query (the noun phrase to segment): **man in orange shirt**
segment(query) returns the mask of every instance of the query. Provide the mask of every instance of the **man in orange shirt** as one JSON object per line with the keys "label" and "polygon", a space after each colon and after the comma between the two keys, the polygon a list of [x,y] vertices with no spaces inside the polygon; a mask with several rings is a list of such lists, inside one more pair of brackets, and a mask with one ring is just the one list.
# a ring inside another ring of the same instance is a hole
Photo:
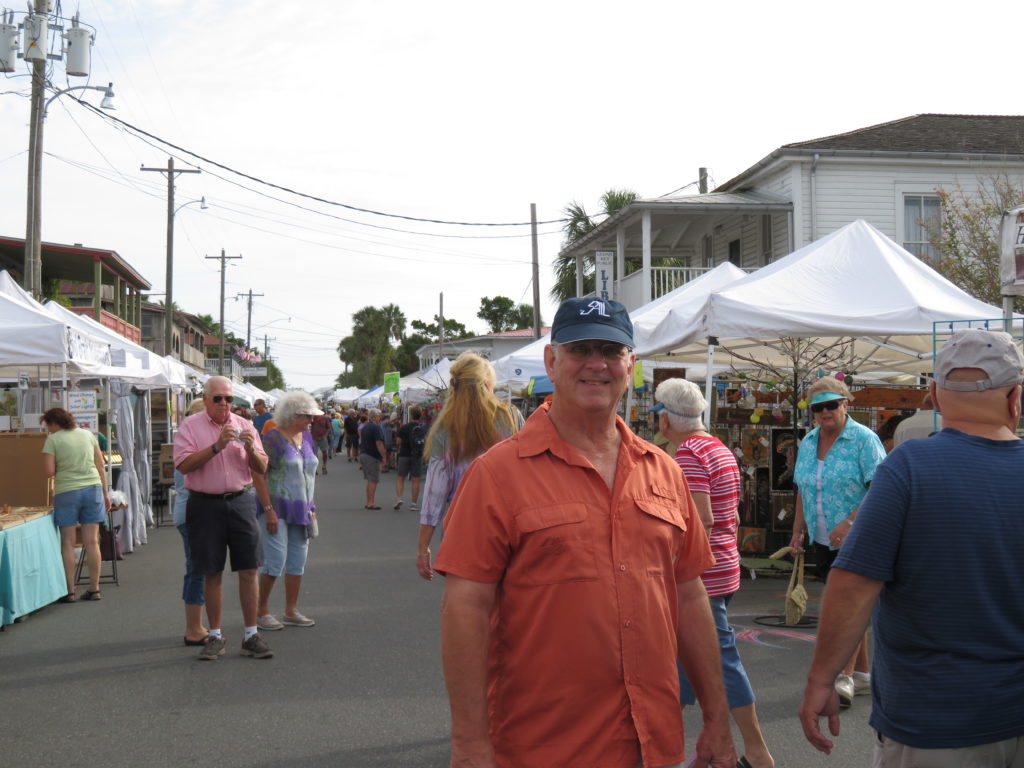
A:
{"label": "man in orange shirt", "polygon": [[715,629],[700,575],[714,562],[704,531],[678,466],[661,451],[632,434],[615,411],[632,375],[632,325],[624,306],[612,301],[569,299],[558,309],[544,360],[558,397],[535,412],[520,432],[491,449],[468,469],[451,504],[435,569],[447,576],[442,613],[442,654],[452,716],[452,765],[479,768],[649,768],[682,765],[684,744],[675,660],[678,656],[697,693],[705,719],[694,765],[733,768],[737,761],[730,734]]}

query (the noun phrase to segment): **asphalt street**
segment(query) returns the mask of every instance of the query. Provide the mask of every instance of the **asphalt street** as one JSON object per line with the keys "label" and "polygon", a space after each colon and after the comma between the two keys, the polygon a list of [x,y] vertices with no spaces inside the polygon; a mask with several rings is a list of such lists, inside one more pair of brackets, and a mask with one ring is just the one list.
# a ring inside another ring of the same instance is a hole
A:
{"label": "asphalt street", "polygon": [[[354,465],[336,457],[316,485],[321,536],[312,543],[299,606],[318,625],[263,633],[275,652],[273,660],[256,660],[238,655],[242,624],[233,575],[225,575],[225,628],[229,653],[216,662],[197,662],[195,648],[184,648],[181,594],[182,551],[179,535],[169,524],[149,531],[149,541],[119,564],[120,586],[104,585],[102,602],[50,605],[0,633],[0,756],[12,768],[68,766],[154,768],[206,765],[227,768],[416,766],[438,768],[448,765],[448,711],[439,659],[439,604],[444,581],[423,582],[414,569],[418,516],[410,510],[392,511],[394,473],[382,475],[378,511],[364,510],[363,481]],[[741,652],[756,691],[763,730],[779,768],[826,766],[845,768],[870,764],[872,736],[867,724],[871,701],[861,696],[843,716],[842,733],[831,757],[816,752],[805,742],[796,715],[815,638],[813,630],[774,629],[758,623],[756,617],[782,611],[785,580],[745,580],[729,611],[741,638]],[[687,746],[694,745],[701,716],[695,708],[686,710]],[[277,591],[270,602],[276,613],[283,611],[283,594]],[[808,583],[814,613],[821,584]]]}

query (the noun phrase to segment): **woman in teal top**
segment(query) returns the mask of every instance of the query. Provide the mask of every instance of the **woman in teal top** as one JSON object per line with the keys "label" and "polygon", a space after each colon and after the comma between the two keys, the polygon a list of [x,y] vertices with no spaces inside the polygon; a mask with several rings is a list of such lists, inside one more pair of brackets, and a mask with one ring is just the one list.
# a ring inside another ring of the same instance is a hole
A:
{"label": "woman in teal top", "polygon": [[99,584],[100,570],[99,523],[103,522],[110,505],[106,486],[104,462],[96,437],[92,432],[78,428],[72,414],[60,408],[53,408],[44,413],[40,420],[49,433],[43,448],[44,471],[45,477],[55,477],[53,505],[55,523],[60,529],[62,557],[69,591],[58,601],[67,603],[76,601],[74,581],[75,561],[75,526],[81,525],[82,539],[85,550],[90,584],[82,599],[93,601],[101,599]]}
{"label": "woman in teal top", "polygon": [[[809,534],[812,550],[819,577],[825,578],[855,520],[857,511],[878,466],[885,458],[885,450],[876,434],[848,416],[846,405],[854,399],[845,384],[833,378],[821,378],[808,391],[811,411],[816,424],[799,445],[794,477],[798,491],[791,547],[798,553],[804,552],[804,535]],[[854,695],[870,693],[866,636],[835,682],[841,706],[850,707]]]}

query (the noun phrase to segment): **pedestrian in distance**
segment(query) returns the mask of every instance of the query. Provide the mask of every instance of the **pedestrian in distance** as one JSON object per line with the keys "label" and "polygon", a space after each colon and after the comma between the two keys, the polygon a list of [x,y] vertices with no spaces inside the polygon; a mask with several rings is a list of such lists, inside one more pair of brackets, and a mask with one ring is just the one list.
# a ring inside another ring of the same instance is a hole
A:
{"label": "pedestrian in distance", "polygon": [[253,423],[257,431],[262,435],[265,424],[273,418],[273,413],[267,407],[264,399],[257,399],[254,403],[254,408],[257,414],[253,419]]}
{"label": "pedestrian in distance", "polygon": [[423,456],[427,435],[427,428],[421,421],[422,413],[419,406],[414,405],[409,408],[409,421],[402,425],[397,431],[396,496],[394,509],[398,510],[403,506],[406,478],[409,478],[411,494],[411,511],[418,511],[418,504],[421,480]]}
{"label": "pedestrian in distance", "polygon": [[327,474],[327,464],[330,457],[330,438],[332,426],[330,418],[321,411],[319,416],[314,417],[311,427],[311,432],[312,438],[319,452],[320,458],[320,466],[322,474]]}
{"label": "pedestrian in distance", "polygon": [[110,504],[103,457],[96,436],[90,431],[78,427],[73,414],[61,408],[50,408],[39,419],[49,433],[42,449],[44,474],[47,478],[54,477],[53,518],[60,532],[60,544],[68,592],[58,600],[63,603],[75,602],[75,527],[80,526],[89,575],[89,586],[80,599],[91,601],[100,600],[102,596],[99,585],[101,559],[99,543],[99,524],[105,521]]}
{"label": "pedestrian in distance", "polygon": [[229,552],[232,570],[238,574],[240,601],[243,619],[242,655],[259,659],[272,658],[273,652],[260,635],[256,626],[258,602],[257,570],[262,557],[256,498],[253,488],[253,475],[266,473],[267,457],[258,434],[250,422],[232,413],[233,385],[229,378],[214,376],[205,382],[203,395],[204,411],[184,419],[174,439],[174,464],[185,477],[185,484],[189,492],[186,513],[190,551],[195,569],[204,574],[204,590],[210,633],[199,655],[200,660],[216,660],[225,653],[226,642],[221,629],[223,602],[223,572]]}
{"label": "pedestrian in distance", "polygon": [[[804,552],[804,536],[810,537],[810,548],[819,578],[828,579],[831,567],[856,519],[860,503],[866,494],[878,466],[886,457],[884,447],[876,434],[850,417],[846,410],[853,396],[844,382],[831,377],[817,379],[808,391],[811,413],[816,425],[805,437],[799,446],[794,476],[798,489],[791,545],[795,556]],[[866,633],[834,682],[841,706],[850,707],[855,695],[867,695],[870,691],[870,668]]]}
{"label": "pedestrian in distance", "polygon": [[378,510],[382,508],[376,503],[375,494],[379,482],[382,463],[385,453],[384,438],[378,422],[381,418],[381,411],[375,407],[368,410],[366,423],[360,426],[360,444],[359,463],[366,481],[366,502],[364,508],[368,510]]}
{"label": "pedestrian in distance", "polygon": [[343,423],[346,454],[348,462],[358,462],[359,435],[358,429],[359,421],[356,411],[350,408],[347,412]]}
{"label": "pedestrian in distance", "polygon": [[[318,463],[317,450],[310,433],[310,426],[314,418],[323,413],[312,396],[306,392],[294,390],[283,395],[277,404],[275,413],[278,426],[263,437],[263,446],[268,458],[268,469],[265,477],[258,480],[256,486],[261,505],[260,523],[262,536],[263,560],[259,580],[258,628],[267,631],[282,630],[285,626],[312,627],[316,622],[299,612],[297,605],[308,552],[308,527],[316,517],[314,494]],[[270,612],[269,600],[276,581],[283,573],[285,584],[285,610],[280,620]]]}
{"label": "pedestrian in distance", "polygon": [[465,472],[471,462],[495,444],[521,429],[523,422],[520,412],[494,394],[495,372],[490,362],[475,352],[463,352],[451,366],[449,390],[443,407],[427,435],[424,457],[428,462],[420,522],[417,556],[417,571],[426,581],[433,578],[430,544],[435,530],[442,520]]}
{"label": "pedestrian in distance", "polygon": [[979,329],[956,330],[936,356],[931,393],[935,408],[942,412],[944,428],[933,436],[901,442],[879,467],[851,531],[837,557],[824,594],[817,641],[799,716],[806,737],[815,748],[829,754],[835,744],[821,732],[820,719],[826,717],[832,737],[840,735],[839,709],[832,682],[872,622],[875,645],[870,726],[877,733],[873,766],[888,768],[904,766],[1014,768],[1024,765],[1024,710],[1019,683],[1024,677],[1024,589],[1018,572],[1024,517],[1021,513],[1020,479],[1024,471],[1024,443],[1015,435],[1020,420],[1024,357],[1009,334]]}
{"label": "pedestrian in distance", "polygon": [[[699,387],[692,382],[679,378],[670,378],[659,384],[655,392],[658,431],[677,448],[674,458],[684,475],[699,516],[707,531],[715,564],[700,576],[708,595],[717,631],[724,684],[730,712],[743,738],[744,754],[740,762],[741,768],[774,768],[774,762],[763,737],[756,709],[754,693],[736,645],[735,632],[728,620],[728,606],[740,587],[740,559],[737,544],[738,510],[742,485],[740,469],[732,451],[704,428],[703,416],[707,403]],[[681,703],[684,707],[696,704],[696,697],[680,664]]]}
{"label": "pedestrian in distance", "polygon": [[558,308],[543,359],[557,396],[534,412],[521,430],[471,463],[452,501],[435,567],[446,579],[442,613],[442,656],[451,712],[452,766],[556,768],[649,768],[681,765],[685,755],[676,658],[680,660],[700,702],[704,720],[693,765],[735,768],[738,761],[732,744],[714,621],[700,576],[715,561],[680,467],[663,451],[632,433],[616,412],[634,373],[632,325],[625,307],[614,301],[570,299]]}

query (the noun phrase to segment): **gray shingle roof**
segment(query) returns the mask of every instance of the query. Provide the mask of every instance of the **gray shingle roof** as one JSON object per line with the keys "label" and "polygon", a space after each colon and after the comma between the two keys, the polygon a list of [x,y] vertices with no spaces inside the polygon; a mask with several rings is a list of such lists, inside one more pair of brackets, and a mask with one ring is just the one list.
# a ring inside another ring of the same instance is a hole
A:
{"label": "gray shingle roof", "polygon": [[1024,155],[1024,116],[921,114],[840,134],[785,145],[780,149],[809,149],[871,151],[964,153]]}

